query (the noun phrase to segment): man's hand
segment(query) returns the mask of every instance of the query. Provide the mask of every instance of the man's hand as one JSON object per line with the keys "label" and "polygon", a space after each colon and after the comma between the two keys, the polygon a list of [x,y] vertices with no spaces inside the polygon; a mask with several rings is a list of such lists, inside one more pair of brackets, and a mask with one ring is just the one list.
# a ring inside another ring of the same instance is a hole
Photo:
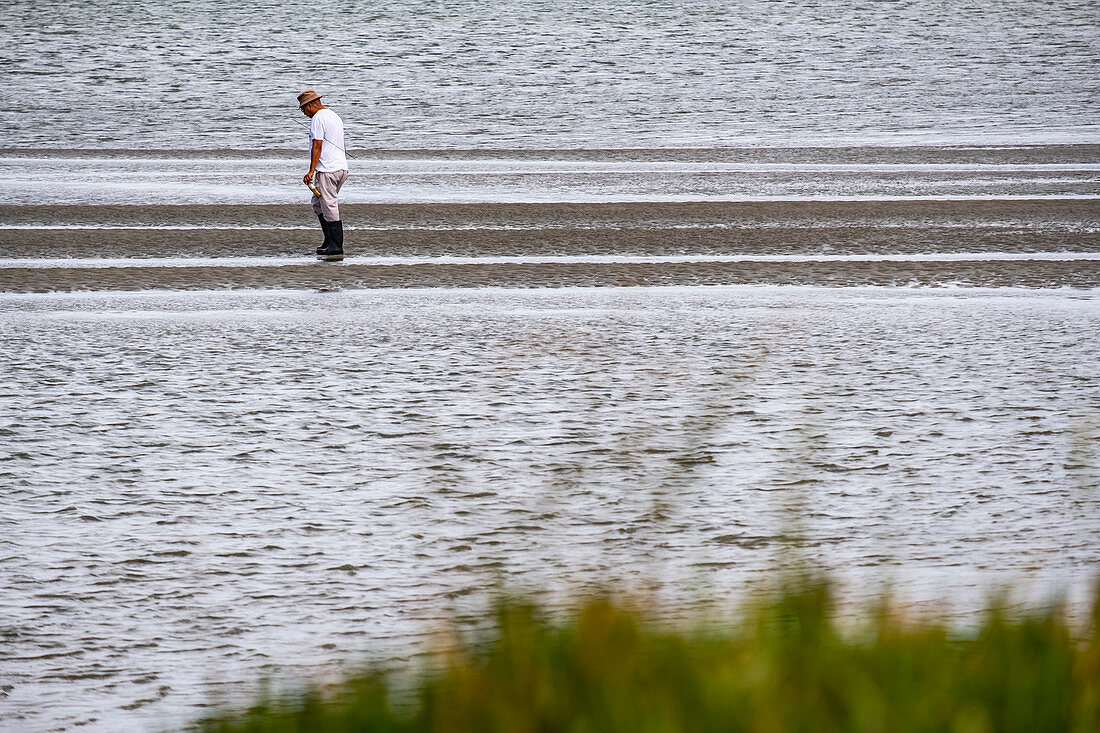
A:
{"label": "man's hand", "polygon": [[316,170],[319,163],[322,151],[323,140],[313,140],[311,145],[310,156],[310,168],[303,178],[304,183],[311,184]]}

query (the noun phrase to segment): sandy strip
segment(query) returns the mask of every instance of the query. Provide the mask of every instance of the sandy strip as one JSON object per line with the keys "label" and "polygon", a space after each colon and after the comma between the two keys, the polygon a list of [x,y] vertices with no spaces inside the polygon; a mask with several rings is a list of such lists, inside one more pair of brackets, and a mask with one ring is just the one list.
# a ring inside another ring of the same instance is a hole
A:
{"label": "sandy strip", "polygon": [[[383,231],[345,231],[347,252],[368,256],[488,256],[613,254],[657,255],[694,254],[878,254],[883,253],[1100,251],[1100,231],[1042,230],[1007,227],[946,227],[918,226],[873,228],[868,226],[707,229],[629,228],[622,229],[462,230],[439,231],[414,229]],[[293,256],[308,253],[322,241],[319,230],[263,230],[231,231],[195,229],[191,230],[0,230],[0,256],[9,257],[231,257]]]}
{"label": "sandy strip", "polygon": [[[681,204],[522,204],[343,206],[348,252],[370,256],[438,256],[630,254],[641,255],[707,254],[871,254],[886,253],[1100,251],[1100,201],[1063,199],[1018,201],[788,202]],[[310,252],[321,239],[317,223],[307,207],[269,206],[210,207],[204,206],[0,207],[0,257],[253,257],[294,256]]]}
{"label": "sandy strip", "polygon": [[[347,252],[362,258],[436,258],[665,257],[676,261],[507,261],[347,262],[334,265],[304,261],[321,239],[307,206],[0,206],[0,258],[31,261],[0,270],[0,292],[32,292],[108,289],[342,288],[371,287],[629,285],[775,283],[835,285],[963,285],[1098,288],[1098,261],[970,261],[888,261],[888,256],[973,253],[1100,253],[1100,201],[1075,199],[834,202],[808,201],[586,204],[344,205]],[[175,266],[40,267],[43,258],[216,258],[197,267],[176,260]],[[231,258],[285,258],[289,261],[275,266],[231,264]],[[105,227],[85,229],[38,229],[37,225]],[[813,257],[818,261],[783,261],[796,256]],[[876,257],[874,261],[855,261],[863,255]]]}
{"label": "sandy strip", "polygon": [[[502,265],[656,265],[743,263],[903,262],[953,262],[1034,261],[1100,261],[1100,252],[1039,252],[1029,253],[981,252],[975,253],[909,254],[872,254],[694,255],[647,256],[627,255],[557,255],[485,256],[479,257],[445,256],[435,257],[346,255],[343,260],[345,264],[362,266],[463,265],[497,266]],[[196,268],[203,267],[279,267],[300,265],[314,258],[308,256],[289,257],[232,257],[210,258],[174,257],[142,258],[32,258],[0,259],[0,269]]]}
{"label": "sandy strip", "polygon": [[833,286],[910,286],[1055,287],[1100,288],[1100,260],[1072,261],[876,261],[790,262],[579,263],[535,264],[430,264],[381,266],[315,262],[308,264],[273,267],[182,267],[160,268],[28,269],[12,268],[0,270],[0,292],[32,292],[111,290],[307,289],[326,290],[357,288],[626,286],[764,284],[787,284]]}
{"label": "sandy strip", "polygon": [[[345,243],[348,253],[374,257],[397,256],[525,256],[629,254],[650,256],[747,254],[752,255],[813,254],[910,254],[967,252],[1100,252],[1100,231],[1046,230],[999,226],[952,227],[917,225],[881,227],[857,226],[748,227],[733,229],[633,228],[615,229],[471,230],[431,230],[345,231]],[[307,255],[321,242],[320,230],[256,230],[233,231],[201,229],[175,230],[8,230],[0,230],[0,256],[10,258],[245,257],[285,257]]]}
{"label": "sandy strip", "polygon": [[[1056,223],[1078,222],[1100,227],[1100,199],[1002,199],[851,201],[800,201],[573,203],[387,204],[345,204],[340,207],[345,221],[352,225],[405,228],[482,225],[508,225],[540,228],[550,226],[605,226],[648,227],[690,223],[716,223],[808,225],[812,224],[881,225],[886,223],[959,224],[973,225],[981,222]],[[305,201],[300,205],[151,205],[111,206],[51,205],[32,206],[0,205],[0,225],[70,225],[75,224],[244,226],[249,227],[312,226],[317,222]]]}

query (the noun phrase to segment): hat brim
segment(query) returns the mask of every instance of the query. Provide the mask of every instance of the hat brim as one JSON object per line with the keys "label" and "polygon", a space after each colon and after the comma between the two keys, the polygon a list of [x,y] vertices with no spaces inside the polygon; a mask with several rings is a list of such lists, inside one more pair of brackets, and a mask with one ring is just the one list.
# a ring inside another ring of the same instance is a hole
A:
{"label": "hat brim", "polygon": [[322,98],[320,94],[317,96],[307,100],[300,103],[299,107],[300,109],[309,104],[315,101],[319,101]]}

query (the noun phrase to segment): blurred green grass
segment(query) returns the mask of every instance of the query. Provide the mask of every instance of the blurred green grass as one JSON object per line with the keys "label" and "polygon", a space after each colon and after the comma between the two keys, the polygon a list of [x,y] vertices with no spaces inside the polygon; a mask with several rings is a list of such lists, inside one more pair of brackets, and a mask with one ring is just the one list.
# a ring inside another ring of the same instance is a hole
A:
{"label": "blurred green grass", "polygon": [[485,634],[473,639],[455,639],[409,686],[385,671],[367,671],[337,685],[281,697],[268,696],[246,711],[220,713],[197,724],[204,733],[341,731],[601,732],[662,733],[676,731],[826,732],[830,731],[979,733],[987,731],[1100,732],[1100,596],[1086,624],[1074,626],[1059,606],[1015,615],[993,608],[977,626],[961,632],[935,620],[908,617],[885,600],[855,620],[837,623],[830,583],[816,576],[799,576],[765,599],[746,606],[734,619],[675,626],[655,621],[639,602],[597,596],[577,601],[570,613],[550,615],[534,604],[520,600],[500,600]]}

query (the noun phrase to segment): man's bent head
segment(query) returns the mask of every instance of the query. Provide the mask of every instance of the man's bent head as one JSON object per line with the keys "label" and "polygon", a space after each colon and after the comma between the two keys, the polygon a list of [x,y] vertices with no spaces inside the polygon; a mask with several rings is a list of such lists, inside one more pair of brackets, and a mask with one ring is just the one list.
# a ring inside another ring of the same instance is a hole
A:
{"label": "man's bent head", "polygon": [[299,107],[306,116],[311,117],[318,111],[323,108],[321,101],[321,96],[312,90],[307,90],[298,95]]}

